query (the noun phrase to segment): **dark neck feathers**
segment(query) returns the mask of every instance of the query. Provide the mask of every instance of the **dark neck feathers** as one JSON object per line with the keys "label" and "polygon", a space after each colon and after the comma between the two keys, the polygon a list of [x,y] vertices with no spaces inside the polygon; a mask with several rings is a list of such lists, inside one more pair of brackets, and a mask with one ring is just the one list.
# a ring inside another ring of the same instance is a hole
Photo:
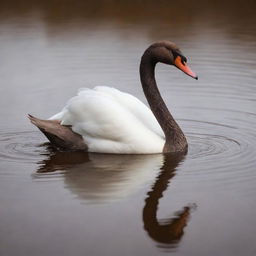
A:
{"label": "dark neck feathers", "polygon": [[182,131],[172,116],[167,107],[161,96],[156,83],[155,76],[155,67],[158,61],[153,55],[150,49],[146,50],[141,59],[140,68],[140,74],[141,82],[143,90],[148,102],[151,109],[162,129],[165,135],[166,141],[163,151],[164,153],[175,152],[181,152],[187,150],[187,142],[185,137]]}

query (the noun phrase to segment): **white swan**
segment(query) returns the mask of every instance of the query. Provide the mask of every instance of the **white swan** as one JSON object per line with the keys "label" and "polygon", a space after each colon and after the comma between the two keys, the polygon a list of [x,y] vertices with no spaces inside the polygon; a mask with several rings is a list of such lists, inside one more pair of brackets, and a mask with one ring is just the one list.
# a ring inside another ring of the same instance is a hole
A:
{"label": "white swan", "polygon": [[93,89],[84,89],[79,92],[78,95],[70,100],[65,108],[59,113],[50,118],[52,120],[61,120],[61,125],[71,125],[74,132],[82,135],[84,140],[87,145],[90,152],[119,153],[158,153],[162,151],[165,141],[163,131],[149,108],[136,98],[128,93],[124,93],[116,89],[107,87],[96,87]]}
{"label": "white swan", "polygon": [[48,138],[56,147],[74,150],[86,150],[90,152],[122,154],[148,154],[166,152],[178,152],[185,151],[187,147],[186,139],[182,131],[169,112],[158,90],[154,75],[155,66],[157,62],[174,65],[190,76],[197,79],[197,77],[186,64],[186,59],[176,45],[168,41],[163,41],[151,45],[144,53],[141,60],[140,69],[140,74],[142,86],[146,97],[150,106],[151,110],[139,100],[131,95],[109,87],[96,87],[93,89],[80,89],[78,95],[69,100],[67,104],[62,111],[52,117],[48,120],[41,120],[29,115],[31,122],[37,126]]}

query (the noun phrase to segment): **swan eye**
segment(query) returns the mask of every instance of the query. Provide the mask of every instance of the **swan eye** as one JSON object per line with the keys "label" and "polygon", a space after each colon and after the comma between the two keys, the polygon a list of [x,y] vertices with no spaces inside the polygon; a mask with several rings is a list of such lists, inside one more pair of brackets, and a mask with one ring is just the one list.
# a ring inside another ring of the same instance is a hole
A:
{"label": "swan eye", "polygon": [[187,58],[185,57],[180,53],[174,50],[171,50],[173,57],[174,55],[174,60],[179,56],[181,59],[181,63],[185,66],[186,61],[187,63]]}
{"label": "swan eye", "polygon": [[181,61],[183,65],[185,65],[187,61],[187,58],[183,56],[181,56]]}

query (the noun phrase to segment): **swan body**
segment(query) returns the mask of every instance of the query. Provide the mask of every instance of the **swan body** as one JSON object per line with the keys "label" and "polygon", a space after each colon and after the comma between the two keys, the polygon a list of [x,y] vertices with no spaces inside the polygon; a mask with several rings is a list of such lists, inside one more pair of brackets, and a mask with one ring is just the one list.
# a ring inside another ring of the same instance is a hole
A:
{"label": "swan body", "polygon": [[77,96],[71,98],[61,112],[50,118],[50,120],[59,120],[61,125],[72,126],[72,130],[82,136],[87,146],[89,152],[125,154],[136,154],[141,153],[146,154],[162,152],[165,141],[165,137],[161,128],[151,110],[143,103],[131,94],[125,93],[113,88],[103,86],[99,86],[92,89],[85,88],[80,90]]}
{"label": "swan body", "polygon": [[76,96],[70,99],[62,111],[53,116],[48,120],[41,120],[30,115],[29,116],[30,121],[41,130],[55,147],[67,150],[81,150],[100,153],[127,154],[144,154],[185,152],[187,149],[187,142],[184,134],[172,116],[162,98],[158,89],[155,78],[155,67],[158,62],[174,66],[193,78],[197,79],[196,75],[186,64],[187,60],[175,44],[168,41],[161,41],[151,45],[147,48],[142,56],[140,66],[140,77],[143,90],[149,104],[150,109],[134,96],[109,87],[100,86],[93,89],[81,89]]}

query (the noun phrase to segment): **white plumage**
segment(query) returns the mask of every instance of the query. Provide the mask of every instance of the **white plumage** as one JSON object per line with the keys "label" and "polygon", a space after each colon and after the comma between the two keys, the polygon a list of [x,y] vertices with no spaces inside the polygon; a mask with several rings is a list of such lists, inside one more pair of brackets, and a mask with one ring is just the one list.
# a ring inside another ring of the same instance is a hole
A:
{"label": "white plumage", "polygon": [[128,154],[138,154],[161,153],[163,149],[165,141],[165,137],[163,132],[155,117],[149,108],[143,103],[135,97],[129,94],[110,87],[99,86],[92,89],[85,88],[80,90],[77,96],[71,98],[61,112],[51,117],[50,120],[60,120],[62,125],[71,125],[73,131],[81,135],[88,147],[88,152]]}

